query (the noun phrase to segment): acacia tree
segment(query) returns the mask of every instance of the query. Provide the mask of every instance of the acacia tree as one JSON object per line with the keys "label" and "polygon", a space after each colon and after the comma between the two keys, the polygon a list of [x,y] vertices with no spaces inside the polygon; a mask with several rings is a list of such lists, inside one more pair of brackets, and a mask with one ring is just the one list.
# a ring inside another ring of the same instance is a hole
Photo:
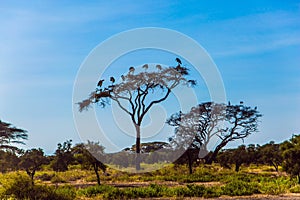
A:
{"label": "acacia tree", "polygon": [[293,137],[288,141],[283,142],[280,146],[280,150],[282,151],[283,161],[283,168],[285,171],[293,176],[297,176],[298,178],[298,184],[300,184],[300,135],[293,135]]}
{"label": "acacia tree", "polygon": [[257,107],[253,108],[249,106],[245,106],[241,101],[239,105],[230,105],[230,103],[226,106],[225,115],[226,128],[222,128],[220,133],[216,134],[220,141],[215,148],[212,153],[206,161],[207,164],[211,164],[216,158],[218,152],[230,142],[242,139],[242,140],[258,130],[258,119],[262,116],[257,109]]}
{"label": "acacia tree", "polygon": [[175,135],[169,139],[171,145],[177,148],[181,148],[187,151],[182,155],[187,157],[188,162],[189,166],[189,172],[192,173],[192,163],[197,159],[194,155],[194,150],[198,150],[198,158],[203,158],[208,154],[207,146],[212,137],[221,131],[218,127],[220,121],[224,120],[224,104],[216,104],[211,102],[207,102],[198,105],[192,108],[188,113],[184,113],[180,112],[174,114],[165,122],[168,124],[175,127]]}
{"label": "acacia tree", "polygon": [[47,157],[44,156],[44,154],[43,150],[39,148],[40,149],[34,149],[28,150],[19,158],[21,159],[20,164],[19,164],[21,168],[25,170],[27,174],[31,179],[32,183],[33,186],[34,184],[34,176],[36,171],[44,164],[48,164],[48,160]]}
{"label": "acacia tree", "polygon": [[14,149],[16,150],[17,148],[11,144],[24,144],[23,140],[27,140],[28,137],[27,132],[28,131],[18,128],[14,127],[12,124],[5,122],[4,122],[0,120],[0,149]]}
{"label": "acacia tree", "polygon": [[221,132],[221,129],[218,127],[220,122],[224,119],[224,114],[225,106],[222,104],[216,104],[211,102],[207,102],[198,105],[192,108],[188,113],[184,113],[180,112],[173,115],[165,122],[172,126],[175,126],[175,134],[170,140],[178,146],[185,145],[184,149],[188,147],[191,148],[198,149],[201,151],[199,152],[201,159],[208,153],[207,146],[212,137]]}
{"label": "acacia tree", "polygon": [[[191,109],[189,113],[184,114],[180,112],[172,116],[166,121],[170,125],[175,126],[175,134],[171,141],[181,145],[186,145],[186,148],[196,148],[200,149],[199,157],[202,158],[206,155],[205,159],[207,164],[211,164],[214,159],[215,161],[218,152],[230,142],[240,139],[244,139],[252,133],[257,131],[258,119],[262,115],[257,111],[257,107],[253,108],[246,106],[241,102],[241,105],[221,104],[207,102],[199,105]],[[208,154],[207,145],[212,137],[218,137],[219,141],[211,154]],[[201,150],[204,152],[202,155]],[[225,122],[222,124],[219,122]]]}
{"label": "acacia tree", "polygon": [[135,74],[135,68],[130,66],[128,74],[121,76],[121,83],[115,83],[115,77],[110,77],[110,84],[104,87],[104,79],[102,79],[98,82],[96,90],[90,94],[89,98],[79,103],[79,111],[86,109],[92,104],[95,103],[103,107],[109,104],[110,100],[114,101],[123,111],[129,115],[135,128],[136,136],[136,170],[140,170],[140,159],[141,127],[144,117],[153,106],[166,100],[170,94],[172,90],[180,84],[195,85],[195,80],[187,80],[186,77],[188,74],[188,69],[182,66],[180,59],[175,59],[179,64],[175,67],[168,67],[164,68],[160,65],[156,65],[156,70],[148,71],[148,63],[143,66],[144,71]]}
{"label": "acacia tree", "polygon": [[83,168],[88,169],[92,167],[96,175],[98,185],[102,184],[101,183],[100,180],[99,169],[101,169],[104,173],[106,170],[106,165],[105,165],[100,161],[104,156],[104,147],[99,144],[99,142],[94,142],[88,141],[88,143],[86,144],[77,144],[72,150],[75,155],[76,159],[83,167]]}

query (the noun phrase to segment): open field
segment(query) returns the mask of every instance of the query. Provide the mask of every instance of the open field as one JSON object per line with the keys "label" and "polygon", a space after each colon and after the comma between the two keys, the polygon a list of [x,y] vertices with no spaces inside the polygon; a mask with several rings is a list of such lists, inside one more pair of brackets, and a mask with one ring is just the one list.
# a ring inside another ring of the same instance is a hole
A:
{"label": "open field", "polygon": [[[234,172],[234,170],[224,169],[215,164],[195,167],[192,175],[188,174],[188,170],[187,166],[176,166],[172,165],[150,173],[130,174],[109,168],[106,173],[101,173],[101,186],[97,185],[96,178],[93,171],[86,170],[82,170],[79,165],[71,166],[69,170],[65,172],[53,172],[45,165],[42,171],[38,171],[35,177],[35,187],[41,187],[45,194],[50,191],[58,194],[57,199],[129,199],[140,198],[151,199],[155,198],[160,199],[196,199],[200,198],[221,199],[300,199],[300,187],[297,183],[296,179],[291,178],[282,172],[274,172],[270,166],[254,166],[242,167],[241,172]],[[19,192],[27,193],[26,188],[21,186],[26,185],[30,180],[24,171],[18,172],[10,172],[0,175],[0,181],[1,185],[0,190],[1,198],[3,199],[14,196],[14,194],[8,195],[10,189]]]}

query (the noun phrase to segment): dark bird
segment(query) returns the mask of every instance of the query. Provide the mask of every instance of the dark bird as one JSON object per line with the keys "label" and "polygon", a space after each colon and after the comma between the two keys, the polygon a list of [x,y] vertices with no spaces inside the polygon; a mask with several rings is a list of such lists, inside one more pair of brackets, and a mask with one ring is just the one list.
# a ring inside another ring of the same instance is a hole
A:
{"label": "dark bird", "polygon": [[229,100],[228,103],[229,107],[231,104],[231,102]]}
{"label": "dark bird", "polygon": [[123,75],[121,75],[122,81],[125,81],[125,76]]}
{"label": "dark bird", "polygon": [[148,64],[145,64],[141,67],[144,68],[146,71],[148,68]]}
{"label": "dark bird", "polygon": [[188,80],[188,84],[192,85],[190,86],[195,86],[196,84],[196,80]]}
{"label": "dark bird", "polygon": [[176,58],[176,62],[179,62],[177,63],[182,64],[181,60],[178,58]]}
{"label": "dark bird", "polygon": [[97,86],[102,87],[102,85],[104,81],[104,79],[103,79],[99,81],[97,85]]}
{"label": "dark bird", "polygon": [[115,82],[115,78],[114,77],[110,77],[110,80],[113,84]]}
{"label": "dark bird", "polygon": [[245,102],[241,101],[240,100],[240,104],[243,104]]}
{"label": "dark bird", "polygon": [[257,110],[257,106],[256,105],[254,109]]}
{"label": "dark bird", "polygon": [[135,69],[134,67],[130,67],[129,70],[130,73],[134,73]]}
{"label": "dark bird", "polygon": [[156,68],[159,70],[162,70],[162,66],[158,64],[157,66],[156,64]]}

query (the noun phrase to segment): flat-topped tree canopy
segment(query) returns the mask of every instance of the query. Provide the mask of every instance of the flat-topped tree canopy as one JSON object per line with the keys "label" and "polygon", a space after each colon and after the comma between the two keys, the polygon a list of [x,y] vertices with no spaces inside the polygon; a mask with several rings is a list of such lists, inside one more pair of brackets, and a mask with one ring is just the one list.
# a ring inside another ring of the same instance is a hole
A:
{"label": "flat-topped tree canopy", "polygon": [[120,76],[121,78],[119,83],[116,83],[116,79],[114,77],[110,77],[107,85],[104,79],[100,79],[94,92],[91,92],[88,98],[79,103],[79,111],[87,110],[91,104],[96,104],[104,107],[109,104],[111,100],[115,101],[121,109],[129,115],[135,127],[137,136],[136,147],[136,153],[140,154],[140,127],[146,114],[151,108],[153,105],[158,104],[166,100],[169,95],[174,88],[181,84],[188,86],[194,86],[197,82],[194,80],[189,80],[186,78],[189,70],[176,60],[178,64],[174,67],[164,67],[161,65],[157,64],[153,70],[150,70],[149,65],[145,64],[141,67],[141,71],[137,73],[137,70],[132,65],[129,69],[128,73]]}
{"label": "flat-topped tree canopy", "polygon": [[12,124],[5,122],[4,122],[0,120],[0,149],[19,149],[12,144],[25,144],[24,141],[25,140],[28,138],[27,131],[19,128],[14,127]]}

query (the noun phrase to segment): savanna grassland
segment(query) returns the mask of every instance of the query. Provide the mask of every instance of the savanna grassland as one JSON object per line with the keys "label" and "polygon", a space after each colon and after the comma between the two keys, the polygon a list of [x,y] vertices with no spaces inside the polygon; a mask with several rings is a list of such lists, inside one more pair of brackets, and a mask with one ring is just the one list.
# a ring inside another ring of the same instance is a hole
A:
{"label": "savanna grassland", "polygon": [[[101,172],[101,186],[97,185],[96,177],[92,170],[83,170],[80,165],[74,165],[70,166],[68,171],[64,172],[53,172],[48,165],[44,165],[41,170],[36,173],[34,186],[31,186],[31,180],[24,171],[11,172],[0,174],[0,193],[1,199],[106,199],[135,199],[139,198],[182,199],[191,197],[196,198],[214,198],[231,199],[254,198],[261,199],[276,198],[300,198],[300,186],[297,182],[297,178],[292,178],[282,171],[276,172],[272,167],[264,165],[257,165],[243,166],[239,172],[236,172],[232,169],[224,169],[217,164],[209,165],[202,165],[194,166],[194,174],[189,174],[187,165],[174,165],[172,164],[154,172],[150,172],[135,174],[124,172],[108,167],[105,173]],[[142,164],[142,168],[153,167],[148,165]]]}

